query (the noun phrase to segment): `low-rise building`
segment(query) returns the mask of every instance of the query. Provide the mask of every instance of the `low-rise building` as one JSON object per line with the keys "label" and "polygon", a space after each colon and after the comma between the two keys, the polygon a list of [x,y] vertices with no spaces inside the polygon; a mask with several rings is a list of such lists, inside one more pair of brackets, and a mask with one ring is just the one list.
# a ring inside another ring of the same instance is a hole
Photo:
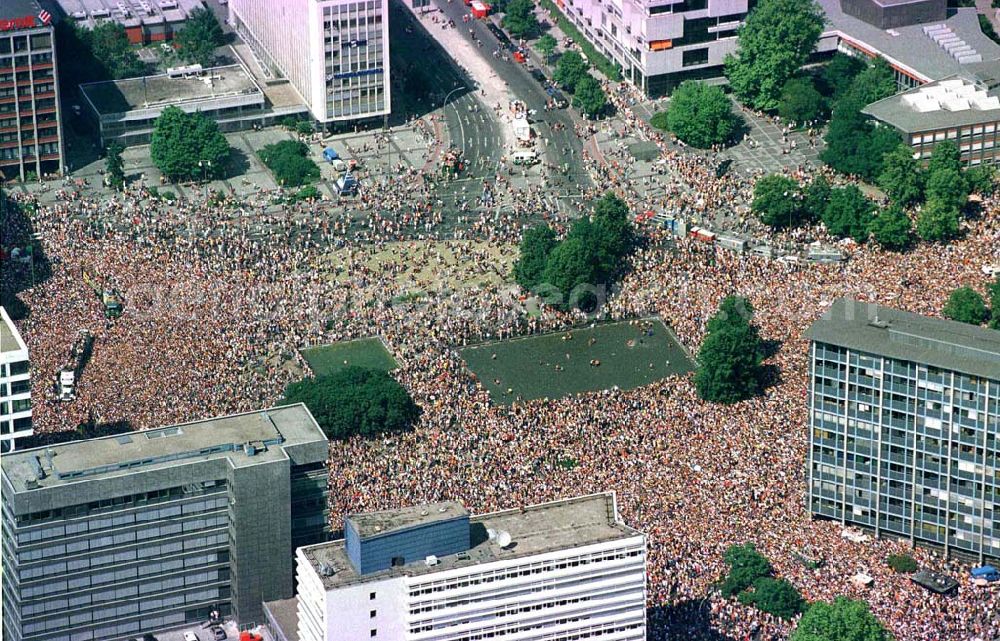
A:
{"label": "low-rise building", "polygon": [[[266,604],[277,638],[297,638],[301,641],[357,641],[375,639],[429,639],[455,641],[462,639],[513,638],[523,641],[584,638],[623,641],[642,641],[646,639],[645,586],[646,538],[620,521],[613,493],[587,496],[471,517],[460,503],[451,501],[346,517],[345,540],[301,548],[297,551],[298,606],[293,614],[288,602]],[[281,629],[295,623],[295,636]]]}
{"label": "low-rise building", "polygon": [[3,307],[0,307],[0,453],[6,454],[16,449],[18,439],[26,438],[33,434],[31,413],[31,390],[28,349],[18,330]]}
{"label": "low-rise building", "polygon": [[2,491],[3,631],[4,641],[122,641],[165,629],[206,621],[213,609],[246,625],[263,623],[262,600],[293,597],[293,545],[322,541],[325,529],[328,441],[305,406],[300,404],[16,452],[0,457]]}
{"label": "low-rise building", "polygon": [[56,0],[67,18],[86,28],[92,28],[101,22],[112,21],[122,25],[130,42],[134,44],[148,44],[172,39],[181,28],[193,10],[204,6],[203,0]]}

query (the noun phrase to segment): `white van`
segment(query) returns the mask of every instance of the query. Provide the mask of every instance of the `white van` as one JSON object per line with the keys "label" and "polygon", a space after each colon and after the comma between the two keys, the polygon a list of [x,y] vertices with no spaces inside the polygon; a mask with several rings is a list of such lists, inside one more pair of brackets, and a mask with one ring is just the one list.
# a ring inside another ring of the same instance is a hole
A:
{"label": "white van", "polygon": [[538,162],[538,154],[532,150],[526,150],[524,151],[516,151],[511,156],[511,162],[516,165],[532,165]]}

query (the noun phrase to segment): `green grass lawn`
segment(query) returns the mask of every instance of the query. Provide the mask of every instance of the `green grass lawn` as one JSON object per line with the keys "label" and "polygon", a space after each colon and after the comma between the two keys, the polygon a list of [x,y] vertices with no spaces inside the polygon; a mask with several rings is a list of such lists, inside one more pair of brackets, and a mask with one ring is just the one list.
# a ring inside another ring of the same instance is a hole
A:
{"label": "green grass lawn", "polygon": [[[659,318],[632,325],[627,321],[564,332],[513,339],[467,348],[460,353],[467,365],[489,391],[494,402],[507,405],[519,399],[557,398],[581,392],[613,388],[632,389],[674,375],[685,373],[693,369],[693,364]],[[600,365],[591,365],[591,361],[599,361]]]}
{"label": "green grass lawn", "polygon": [[386,372],[399,366],[378,338],[365,338],[301,349],[300,352],[317,376],[335,373],[349,366],[358,366]]}

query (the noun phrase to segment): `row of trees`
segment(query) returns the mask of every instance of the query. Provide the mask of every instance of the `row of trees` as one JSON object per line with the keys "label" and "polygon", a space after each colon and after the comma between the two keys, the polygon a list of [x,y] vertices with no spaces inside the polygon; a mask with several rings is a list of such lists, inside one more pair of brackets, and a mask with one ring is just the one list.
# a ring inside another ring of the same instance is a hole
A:
{"label": "row of trees", "polygon": [[987,306],[986,301],[979,293],[970,287],[966,286],[958,288],[951,293],[942,311],[944,317],[961,322],[976,325],[981,325],[988,322],[991,328],[1000,330],[1000,274],[995,281],[986,288],[989,299],[989,306]]}
{"label": "row of trees", "polygon": [[731,102],[720,87],[689,80],[681,83],[673,93],[667,110],[654,115],[650,122],[653,127],[671,132],[686,144],[699,148],[708,148],[714,145],[729,143],[735,139],[744,126],[742,118],[733,111]]}
{"label": "row of trees", "polygon": [[627,204],[609,191],[596,202],[592,216],[577,219],[563,240],[558,240],[554,230],[543,224],[527,229],[522,238],[519,257],[513,269],[514,279],[521,287],[538,295],[545,303],[561,309],[577,308],[590,309],[598,302],[599,288],[603,287],[621,275],[626,259],[634,249],[636,239],[628,215]]}
{"label": "row of trees", "polygon": [[791,619],[804,612],[791,636],[789,641],[891,641],[891,635],[870,611],[866,603],[838,596],[832,603],[823,602],[807,603],[792,584],[786,580],[775,578],[773,568],[768,559],[758,552],[752,542],[744,545],[732,545],[725,552],[724,559],[730,570],[720,585],[720,590],[724,596],[735,597],[741,602],[784,619]]}
{"label": "row of trees", "polygon": [[589,116],[596,116],[605,110],[607,103],[607,99],[600,84],[589,72],[589,64],[577,51],[567,51],[561,55],[556,66],[554,77],[555,82],[564,89],[573,94],[573,106]]}

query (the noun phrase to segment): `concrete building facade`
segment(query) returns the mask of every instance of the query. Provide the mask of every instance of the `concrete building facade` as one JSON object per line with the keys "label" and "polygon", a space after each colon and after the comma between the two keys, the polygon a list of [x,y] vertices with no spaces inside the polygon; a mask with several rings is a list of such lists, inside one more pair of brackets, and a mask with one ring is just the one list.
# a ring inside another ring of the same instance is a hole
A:
{"label": "concrete building facade", "polygon": [[870,528],[878,535],[886,534],[940,547],[946,552],[979,559],[1000,558],[1000,332],[951,321],[928,318],[871,304],[839,299],[811,328],[809,407],[808,504],[812,514]]}
{"label": "concrete building facade", "polygon": [[64,166],[54,31],[51,16],[34,0],[3,0],[0,4],[0,179],[27,179],[30,173],[38,177],[62,173]]}
{"label": "concrete building facade", "polygon": [[388,16],[388,0],[292,0],[276,3],[265,0],[230,0],[230,21],[264,67],[274,75],[286,78],[295,89],[318,122],[327,123],[366,119],[388,115],[391,109]]}
{"label": "concrete building facade", "polygon": [[725,56],[736,51],[736,31],[744,22],[748,13],[756,4],[756,0],[555,0],[556,4],[566,16],[595,47],[621,67],[625,77],[648,93],[662,93],[685,79],[719,75]]}
{"label": "concrete building facade", "polygon": [[[623,641],[642,641],[646,639],[645,586],[646,536],[621,522],[613,494],[600,494],[471,517],[459,503],[448,502],[347,517],[344,540],[297,550],[297,612],[283,619],[296,622],[299,641],[368,641],[372,639],[456,641],[463,639],[515,638],[521,641],[551,641],[590,638]],[[296,638],[279,630],[276,638]],[[275,611],[288,606],[273,603]]]}
{"label": "concrete building facade", "polygon": [[31,413],[31,390],[28,349],[19,332],[4,308],[0,306],[0,453],[6,454],[17,448],[16,440],[33,435]]}
{"label": "concrete building facade", "polygon": [[[325,518],[327,440],[304,405],[293,405],[174,426],[15,452],[2,457],[3,624],[5,641],[118,641],[206,619],[214,608],[246,625],[263,622],[261,601],[293,596],[293,544],[321,540]],[[291,532],[295,522],[312,524],[308,532]]]}

